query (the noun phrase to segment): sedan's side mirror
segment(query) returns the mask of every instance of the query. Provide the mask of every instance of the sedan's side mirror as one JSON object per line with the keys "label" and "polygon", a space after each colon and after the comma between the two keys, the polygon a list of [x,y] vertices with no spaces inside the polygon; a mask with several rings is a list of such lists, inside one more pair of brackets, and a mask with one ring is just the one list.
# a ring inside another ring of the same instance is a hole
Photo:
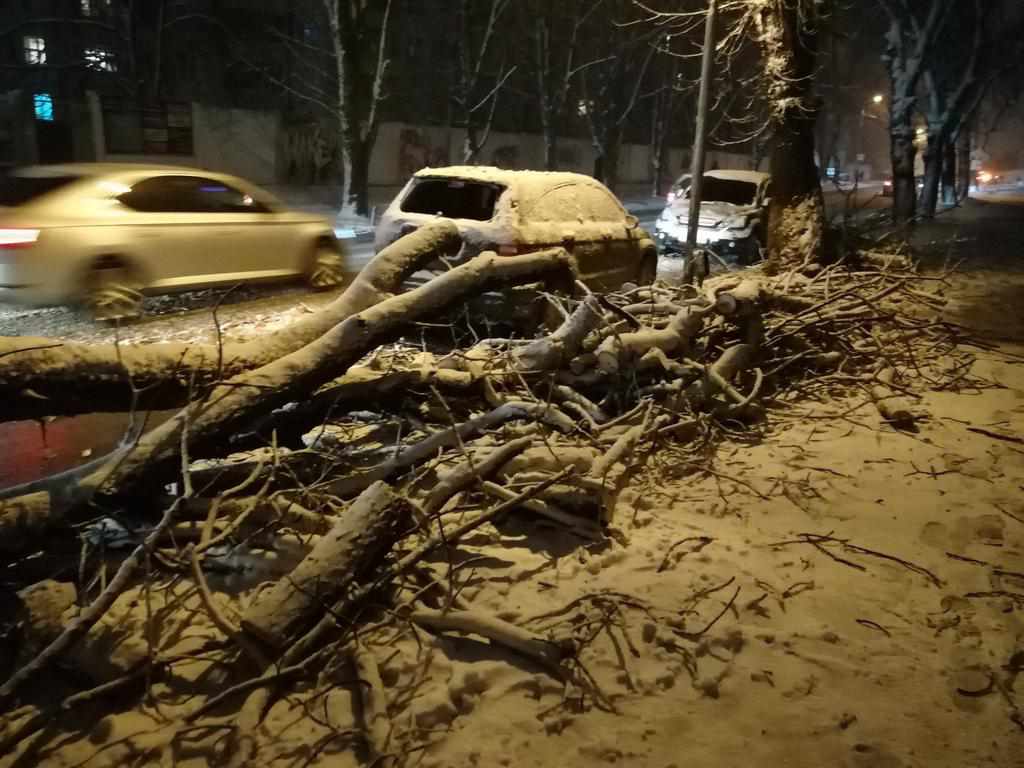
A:
{"label": "sedan's side mirror", "polygon": [[631,214],[627,214],[625,218],[626,228],[629,230],[633,230],[639,227],[639,219],[635,215]]}

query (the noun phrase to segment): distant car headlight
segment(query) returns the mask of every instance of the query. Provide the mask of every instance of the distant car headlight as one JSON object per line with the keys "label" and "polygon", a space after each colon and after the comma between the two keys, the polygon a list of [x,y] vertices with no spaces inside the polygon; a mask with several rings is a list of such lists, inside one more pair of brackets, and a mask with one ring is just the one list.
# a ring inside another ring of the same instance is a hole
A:
{"label": "distant car headlight", "polygon": [[987,183],[992,181],[993,177],[992,173],[986,172],[981,172],[978,176],[979,181],[983,183]]}

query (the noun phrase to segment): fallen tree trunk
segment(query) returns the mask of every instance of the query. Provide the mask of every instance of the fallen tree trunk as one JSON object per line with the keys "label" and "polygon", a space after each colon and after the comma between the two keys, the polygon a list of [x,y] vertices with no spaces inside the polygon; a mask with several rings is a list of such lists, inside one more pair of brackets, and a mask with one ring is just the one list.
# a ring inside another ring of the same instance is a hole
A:
{"label": "fallen tree trunk", "polygon": [[894,382],[895,372],[892,368],[886,368],[877,375],[877,383],[871,387],[871,396],[880,415],[884,421],[899,429],[911,430],[916,420],[909,400],[894,393],[890,386]]}
{"label": "fallen tree trunk", "polygon": [[[173,418],[142,436],[130,450],[75,483],[80,495],[124,493],[168,481],[180,464],[182,447],[186,441],[193,456],[200,456],[228,443],[226,438],[260,415],[306,395],[339,376],[374,347],[394,337],[407,324],[439,310],[490,284],[535,281],[540,277],[572,271],[571,262],[566,250],[558,248],[514,257],[502,257],[487,252],[409,292],[392,297],[350,317],[301,349],[215,386],[205,399],[190,404]],[[38,492],[32,499],[16,498],[0,502],[0,541],[14,536],[26,547],[30,538],[61,522],[62,508],[51,504],[51,493]]]}
{"label": "fallen tree trunk", "polygon": [[280,652],[295,633],[303,631],[311,620],[317,620],[324,604],[332,602],[361,578],[394,543],[411,517],[411,503],[397,495],[384,483],[375,483],[360,495],[349,507],[331,531],[320,539],[313,549],[291,573],[253,601],[242,617],[241,627]]}
{"label": "fallen tree trunk", "polygon": [[0,338],[0,394],[9,402],[23,390],[29,389],[42,397],[60,399],[68,386],[94,393],[110,393],[127,405],[130,399],[129,381],[140,387],[158,382],[174,382],[181,391],[192,383],[203,384],[230,377],[267,364],[305,346],[351,316],[398,292],[403,281],[440,253],[454,251],[461,241],[456,227],[450,220],[439,220],[406,235],[376,255],[338,298],[322,309],[268,336],[223,345],[178,343],[120,346],[77,343],[38,337]]}
{"label": "fallen tree trunk", "polygon": [[480,636],[507,647],[532,660],[557,675],[561,675],[560,661],[571,656],[573,650],[571,642],[559,643],[549,641],[501,619],[474,611],[453,611],[445,612],[424,608],[419,608],[412,611],[407,618],[415,624],[440,632],[454,632]]}
{"label": "fallen tree trunk", "polygon": [[563,431],[571,431],[574,423],[563,413],[553,406],[544,403],[534,402],[511,401],[507,402],[488,412],[470,419],[463,423],[435,433],[403,450],[388,461],[363,472],[347,476],[330,482],[327,488],[331,493],[343,498],[351,496],[374,482],[385,479],[434,455],[441,449],[456,446],[462,441],[475,436],[486,430],[516,419],[532,419],[543,422]]}

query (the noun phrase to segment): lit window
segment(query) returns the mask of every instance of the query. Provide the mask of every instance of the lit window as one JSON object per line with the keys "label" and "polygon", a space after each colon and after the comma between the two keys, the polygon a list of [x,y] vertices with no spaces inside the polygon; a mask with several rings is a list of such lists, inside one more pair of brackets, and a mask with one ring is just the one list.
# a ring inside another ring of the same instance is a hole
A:
{"label": "lit window", "polygon": [[52,96],[48,93],[38,93],[33,96],[34,108],[36,119],[49,122],[54,120]]}
{"label": "lit window", "polygon": [[95,17],[100,15],[104,11],[110,12],[111,6],[111,0],[80,0],[80,12],[82,16],[89,17]]}
{"label": "lit window", "polygon": [[116,68],[113,55],[109,49],[96,47],[94,48],[86,48],[83,53],[84,60],[87,67],[99,71],[112,72],[116,71]]}
{"label": "lit window", "polygon": [[41,37],[29,36],[24,37],[24,50],[26,63],[33,65],[46,65],[47,59],[45,39]]}

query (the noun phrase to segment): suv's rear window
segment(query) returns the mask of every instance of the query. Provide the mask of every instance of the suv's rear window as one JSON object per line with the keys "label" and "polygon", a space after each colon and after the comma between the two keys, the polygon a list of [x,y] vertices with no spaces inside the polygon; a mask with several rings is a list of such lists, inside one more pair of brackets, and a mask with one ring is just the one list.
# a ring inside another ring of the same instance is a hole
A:
{"label": "suv's rear window", "polygon": [[751,182],[729,179],[725,179],[712,176],[703,176],[702,201],[709,201],[724,202],[739,205],[749,205],[755,202],[757,190],[757,185]]}
{"label": "suv's rear window", "polygon": [[81,177],[72,175],[62,176],[51,176],[37,177],[11,175],[0,178],[0,206],[14,207],[25,204],[77,181]]}
{"label": "suv's rear window", "polygon": [[502,191],[501,187],[491,184],[453,179],[424,179],[416,181],[401,205],[402,212],[435,215],[453,218],[487,221],[493,218],[496,202]]}

